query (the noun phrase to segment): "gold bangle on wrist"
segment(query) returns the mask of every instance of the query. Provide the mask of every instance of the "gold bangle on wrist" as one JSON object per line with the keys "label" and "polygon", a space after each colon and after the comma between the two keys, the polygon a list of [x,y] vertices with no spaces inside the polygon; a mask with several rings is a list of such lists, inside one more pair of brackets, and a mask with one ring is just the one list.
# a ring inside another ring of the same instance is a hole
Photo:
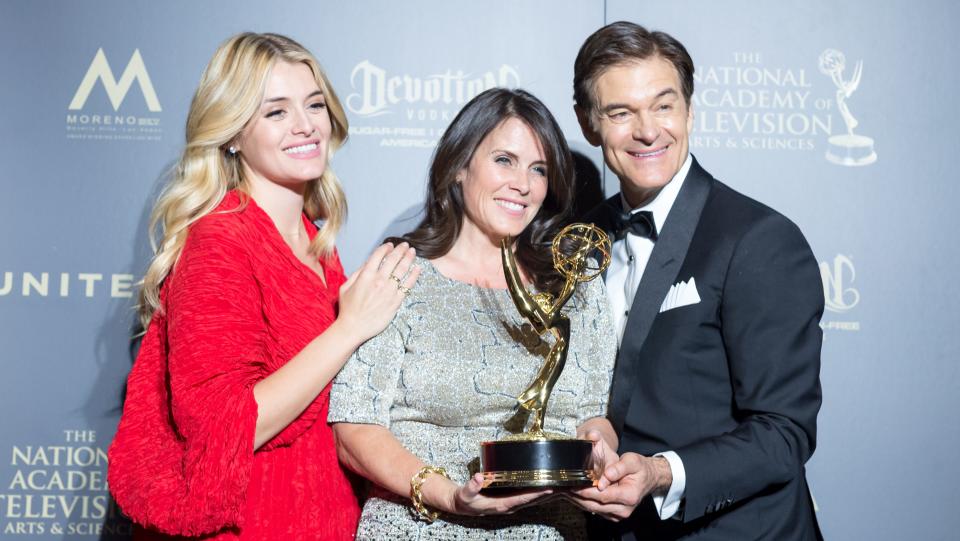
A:
{"label": "gold bangle on wrist", "polygon": [[411,478],[410,485],[411,487],[410,494],[412,505],[419,516],[428,522],[433,522],[439,516],[439,512],[429,512],[423,502],[421,488],[427,476],[432,473],[443,476],[449,480],[450,479],[444,468],[431,466],[424,466]]}

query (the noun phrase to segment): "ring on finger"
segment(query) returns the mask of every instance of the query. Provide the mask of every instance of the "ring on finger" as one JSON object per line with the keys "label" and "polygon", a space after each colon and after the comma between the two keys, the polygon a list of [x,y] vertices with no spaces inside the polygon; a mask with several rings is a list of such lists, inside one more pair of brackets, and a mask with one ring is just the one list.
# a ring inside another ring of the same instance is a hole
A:
{"label": "ring on finger", "polygon": [[395,275],[396,274],[391,273],[389,276],[389,279],[393,280],[396,284],[399,287],[397,288],[402,287],[402,283],[400,278]]}
{"label": "ring on finger", "polygon": [[409,294],[411,291],[411,289],[398,283],[397,287],[400,292],[405,296]]}

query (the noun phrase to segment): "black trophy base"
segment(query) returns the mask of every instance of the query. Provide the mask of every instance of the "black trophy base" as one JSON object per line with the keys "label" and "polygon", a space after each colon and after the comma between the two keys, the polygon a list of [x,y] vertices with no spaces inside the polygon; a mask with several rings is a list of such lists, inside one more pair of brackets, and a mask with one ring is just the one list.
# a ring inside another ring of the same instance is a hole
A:
{"label": "black trophy base", "polygon": [[518,489],[541,487],[570,487],[575,488],[595,485],[595,477],[592,466],[592,444],[589,440],[569,439],[546,439],[528,441],[514,440],[483,442],[481,446],[481,472],[484,477],[484,492],[514,491]]}

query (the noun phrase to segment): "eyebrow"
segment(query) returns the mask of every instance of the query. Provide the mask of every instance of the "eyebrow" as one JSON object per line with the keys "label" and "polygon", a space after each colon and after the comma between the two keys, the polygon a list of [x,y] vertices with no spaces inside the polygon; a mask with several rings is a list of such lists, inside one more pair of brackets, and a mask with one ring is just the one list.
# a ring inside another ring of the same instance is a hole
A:
{"label": "eyebrow", "polygon": [[[280,96],[278,97],[269,98],[264,100],[264,103],[273,103],[277,102],[286,101],[290,99],[286,97]],[[318,95],[323,95],[323,91],[318,89],[306,97],[307,101],[308,100]]]}
{"label": "eyebrow", "polygon": [[502,153],[507,154],[514,158],[517,158],[517,154],[507,149],[496,148],[491,151],[491,154],[495,154]]}
{"label": "eyebrow", "polygon": [[676,89],[672,88],[667,88],[658,93],[654,98],[654,100],[659,99],[668,95],[678,96],[679,95]]}
{"label": "eyebrow", "polygon": [[[625,109],[630,109],[629,105],[625,103],[612,103],[603,107],[600,111],[605,113],[613,110],[622,108]],[[679,95],[676,89],[672,88],[667,88],[662,90],[653,97],[654,102],[655,101],[670,94],[671,95],[675,96]]]}

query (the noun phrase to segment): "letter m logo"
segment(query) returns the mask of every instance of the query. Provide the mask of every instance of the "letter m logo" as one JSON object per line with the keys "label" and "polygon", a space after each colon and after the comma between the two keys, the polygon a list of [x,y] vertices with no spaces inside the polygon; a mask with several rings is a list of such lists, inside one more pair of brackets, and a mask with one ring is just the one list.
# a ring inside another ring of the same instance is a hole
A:
{"label": "letter m logo", "polygon": [[134,51],[119,80],[116,80],[102,48],[99,48],[69,106],[69,110],[79,110],[83,108],[97,80],[101,80],[113,107],[116,112],[125,98],[135,79],[139,84],[148,108],[152,112],[158,112],[162,110],[144,63],[138,49]]}

